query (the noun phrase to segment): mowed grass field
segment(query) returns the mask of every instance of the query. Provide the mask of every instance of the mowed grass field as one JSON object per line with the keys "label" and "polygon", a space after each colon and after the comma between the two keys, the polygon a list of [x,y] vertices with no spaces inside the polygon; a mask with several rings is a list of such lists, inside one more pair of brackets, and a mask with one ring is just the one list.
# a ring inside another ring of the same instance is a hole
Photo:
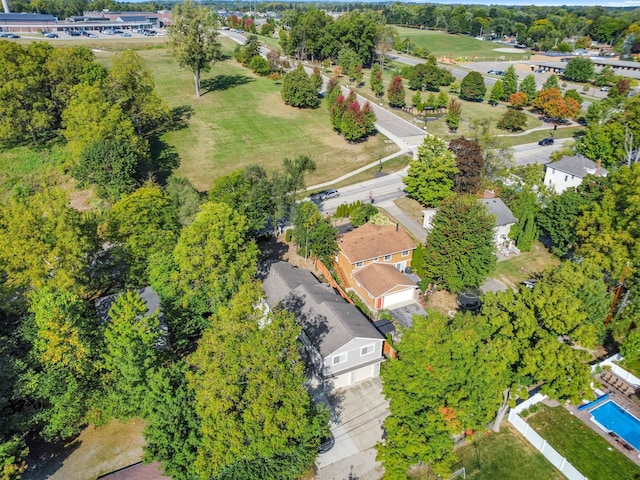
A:
{"label": "mowed grass field", "polygon": [[527,59],[530,53],[525,50],[520,51],[517,53],[507,53],[496,51],[497,48],[504,48],[506,46],[487,41],[478,40],[474,38],[464,35],[455,35],[440,31],[424,30],[396,26],[399,38],[402,39],[408,38],[410,42],[419,47],[425,48],[431,53],[437,57],[443,56],[455,59],[460,59],[465,57],[470,61],[495,61],[496,57],[504,56],[513,60],[520,60]]}
{"label": "mowed grass field", "polygon": [[[202,75],[202,97],[195,98],[193,75],[179,67],[167,49],[150,49],[138,51],[153,72],[157,90],[162,98],[166,100],[171,108],[186,111],[186,127],[165,133],[161,138],[166,147],[173,148],[180,158],[178,174],[187,178],[200,190],[208,189],[215,178],[250,164],[258,164],[268,170],[279,169],[285,157],[294,158],[300,155],[307,155],[317,162],[317,171],[307,175],[306,184],[328,181],[397,151],[397,147],[379,134],[362,143],[350,144],[332,130],[327,109],[323,104],[317,109],[299,109],[285,105],[280,96],[281,83],[255,75],[232,59],[216,63],[210,73]],[[113,54],[108,52],[97,52],[97,58],[108,65]],[[229,39],[220,38],[229,56],[235,45]]]}
{"label": "mowed grass field", "polygon": [[537,451],[527,441],[505,422],[499,433],[490,432],[487,436],[479,432],[472,442],[459,448],[455,452],[460,460],[458,468],[465,467],[466,479],[481,480],[519,480],[528,478],[549,480],[554,479],[560,480],[565,478],[560,472]]}

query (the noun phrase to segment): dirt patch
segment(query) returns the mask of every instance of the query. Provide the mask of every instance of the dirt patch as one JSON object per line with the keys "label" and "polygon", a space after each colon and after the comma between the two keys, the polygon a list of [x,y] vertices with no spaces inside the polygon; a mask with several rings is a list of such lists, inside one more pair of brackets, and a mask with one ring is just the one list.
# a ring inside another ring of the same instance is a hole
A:
{"label": "dirt patch", "polygon": [[22,476],[23,480],[92,480],[102,475],[138,462],[142,459],[144,440],[142,434],[144,423],[141,419],[134,419],[124,424],[116,420],[102,427],[90,426],[83,430],[79,437],[71,443],[64,445],[55,445],[43,443],[37,443],[30,446],[31,452],[27,460],[29,467],[28,471]]}
{"label": "dirt patch", "polygon": [[451,312],[457,312],[458,308],[456,300],[456,295],[444,290],[440,290],[428,295],[427,294],[425,307],[428,309],[433,309],[447,315]]}
{"label": "dirt patch", "polygon": [[70,207],[79,211],[86,211],[92,209],[92,202],[94,198],[94,195],[92,191],[88,189],[84,189],[86,190],[72,191],[70,193]]}

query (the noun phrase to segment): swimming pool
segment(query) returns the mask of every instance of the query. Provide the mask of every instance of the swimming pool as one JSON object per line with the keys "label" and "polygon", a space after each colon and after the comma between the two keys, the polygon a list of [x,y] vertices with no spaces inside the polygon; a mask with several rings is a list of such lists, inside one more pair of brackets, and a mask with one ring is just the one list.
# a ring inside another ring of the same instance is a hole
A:
{"label": "swimming pool", "polygon": [[607,429],[615,432],[620,437],[633,446],[635,449],[640,450],[640,421],[621,407],[611,400],[590,411],[595,422]]}

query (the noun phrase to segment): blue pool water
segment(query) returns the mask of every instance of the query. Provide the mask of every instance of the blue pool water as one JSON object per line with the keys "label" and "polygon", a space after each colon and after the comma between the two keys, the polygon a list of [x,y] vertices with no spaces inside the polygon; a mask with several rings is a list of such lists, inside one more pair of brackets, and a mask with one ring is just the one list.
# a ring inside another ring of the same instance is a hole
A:
{"label": "blue pool water", "polygon": [[635,449],[640,450],[640,421],[621,407],[612,401],[609,401],[589,412],[598,423],[606,428],[615,432],[620,437],[633,446]]}

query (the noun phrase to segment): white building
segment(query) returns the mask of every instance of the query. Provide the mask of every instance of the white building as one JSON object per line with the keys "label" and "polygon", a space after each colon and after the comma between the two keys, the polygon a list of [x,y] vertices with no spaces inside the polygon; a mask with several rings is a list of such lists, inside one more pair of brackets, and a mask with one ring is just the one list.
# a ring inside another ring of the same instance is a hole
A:
{"label": "white building", "polygon": [[560,194],[568,188],[579,186],[587,175],[592,175],[606,177],[609,171],[600,166],[600,160],[596,163],[580,154],[572,157],[564,157],[560,160],[545,164],[546,171],[545,176],[544,183],[551,188],[557,193]]}

